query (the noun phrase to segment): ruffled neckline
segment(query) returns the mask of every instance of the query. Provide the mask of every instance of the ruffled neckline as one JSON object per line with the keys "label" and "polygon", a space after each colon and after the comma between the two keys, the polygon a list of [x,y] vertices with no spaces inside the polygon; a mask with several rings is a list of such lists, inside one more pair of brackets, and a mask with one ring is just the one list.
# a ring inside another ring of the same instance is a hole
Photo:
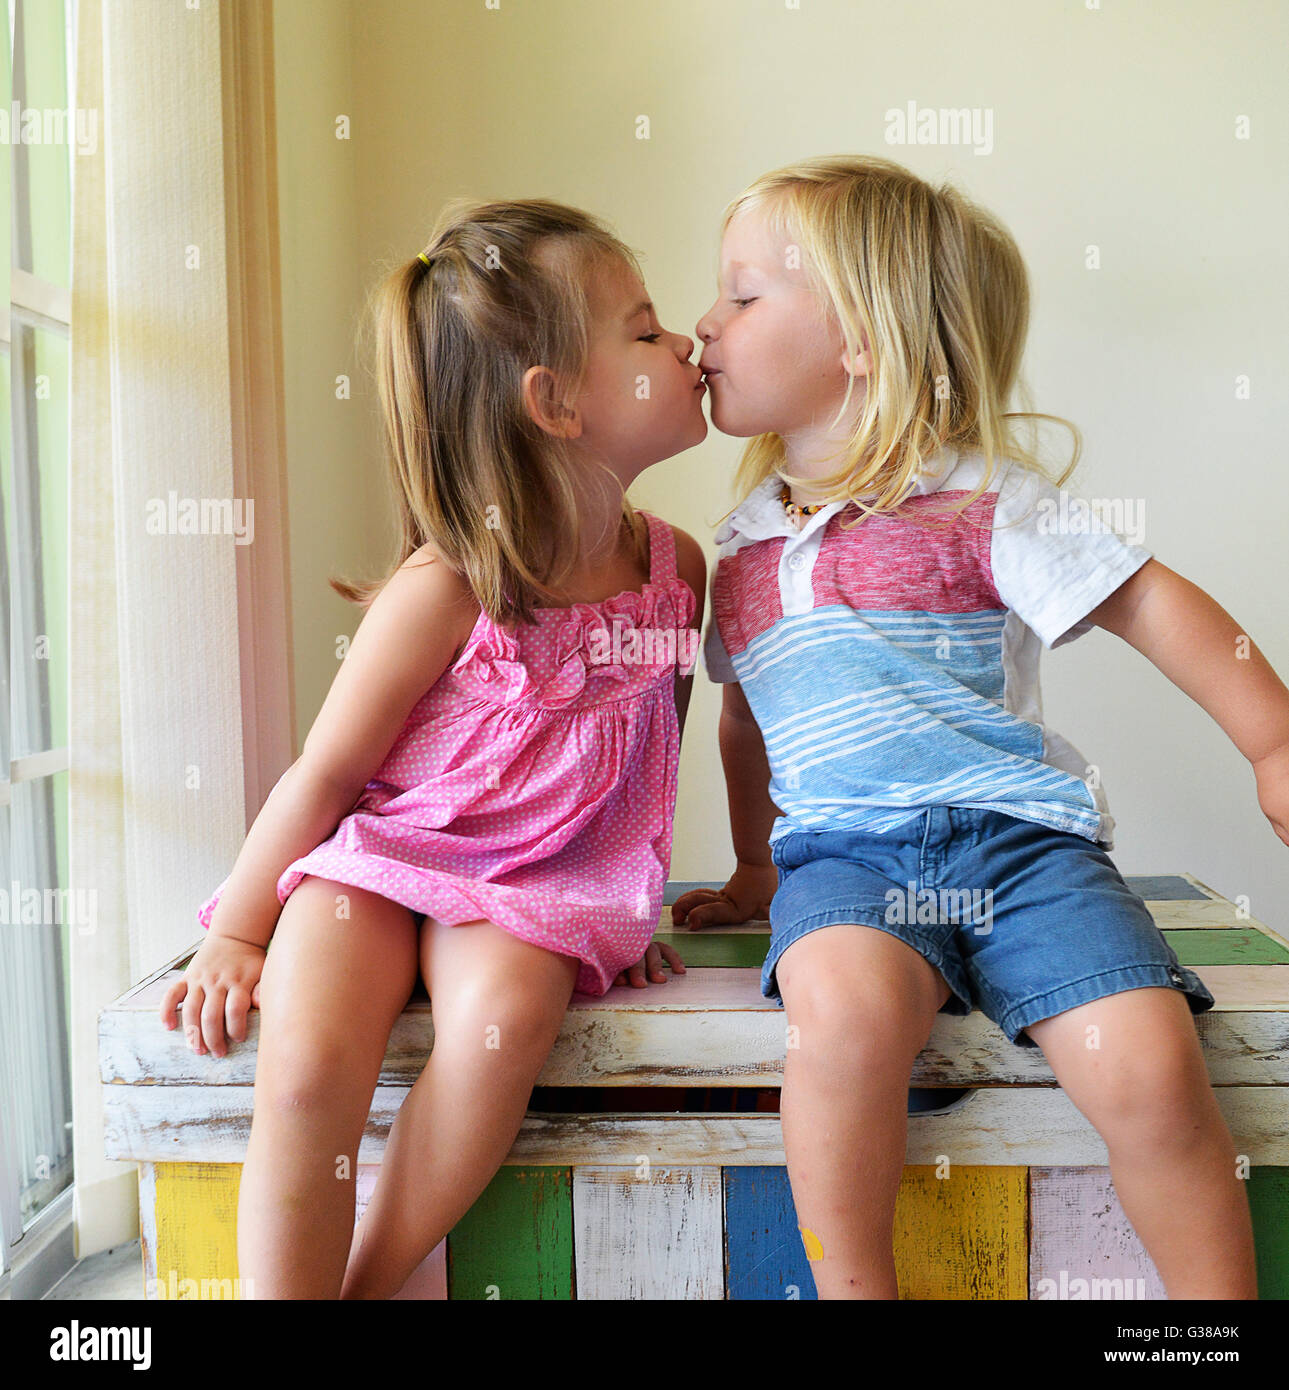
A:
{"label": "ruffled neckline", "polygon": [[625,590],[609,598],[556,608],[546,607],[533,609],[542,633],[554,632],[554,671],[546,681],[535,681],[520,656],[517,639],[481,612],[471,635],[451,671],[478,682],[481,692],[503,704],[529,703],[551,709],[570,704],[591,682],[628,691],[637,666],[604,658],[605,642],[612,643],[615,626],[619,629],[619,643],[630,629],[656,628],[687,629],[695,600],[687,583],[678,574],[662,581],[647,581],[641,591]]}

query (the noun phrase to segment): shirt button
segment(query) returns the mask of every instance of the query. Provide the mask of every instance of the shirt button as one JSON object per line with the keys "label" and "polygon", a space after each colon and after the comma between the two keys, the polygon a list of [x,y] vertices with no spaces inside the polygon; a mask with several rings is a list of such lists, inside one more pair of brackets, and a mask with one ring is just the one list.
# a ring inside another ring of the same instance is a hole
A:
{"label": "shirt button", "polygon": [[789,568],[795,571],[799,571],[805,567],[806,563],[805,557],[801,553],[797,552],[791,555],[788,561]]}

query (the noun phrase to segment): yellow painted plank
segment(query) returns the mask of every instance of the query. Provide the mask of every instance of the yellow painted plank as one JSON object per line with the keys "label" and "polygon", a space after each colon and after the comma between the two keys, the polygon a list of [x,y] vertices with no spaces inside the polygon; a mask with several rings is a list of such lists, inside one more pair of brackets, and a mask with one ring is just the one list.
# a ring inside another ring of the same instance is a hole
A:
{"label": "yellow painted plank", "polygon": [[936,1166],[905,1166],[896,1203],[894,1239],[895,1263],[902,1300],[1025,1300],[1028,1296],[1028,1168],[1021,1166],[948,1165],[947,1176],[937,1177]]}
{"label": "yellow painted plank", "polygon": [[155,1165],[155,1245],[156,1294],[157,1298],[206,1299],[231,1299],[238,1297],[236,1224],[241,1165],[228,1163],[178,1162]]}

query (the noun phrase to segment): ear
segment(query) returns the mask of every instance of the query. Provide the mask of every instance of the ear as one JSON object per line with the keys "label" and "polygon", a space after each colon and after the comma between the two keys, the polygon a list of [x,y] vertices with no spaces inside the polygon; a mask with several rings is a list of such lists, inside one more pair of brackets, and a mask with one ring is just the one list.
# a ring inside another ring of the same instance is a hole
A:
{"label": "ear", "polygon": [[870,375],[872,370],[872,362],[870,349],[866,337],[862,338],[863,349],[856,357],[851,357],[845,349],[844,342],[840,358],[841,366],[846,373],[854,377],[866,377]]}
{"label": "ear", "polygon": [[532,419],[544,431],[559,438],[578,438],[582,432],[582,422],[577,408],[567,406],[560,398],[556,375],[546,366],[534,366],[527,369],[521,382],[521,394],[525,408]]}
{"label": "ear", "polygon": [[859,331],[859,340],[865,348],[853,358],[845,349],[845,338],[841,343],[841,370],[850,377],[867,377],[873,371],[873,357],[868,344],[868,336],[861,327]]}

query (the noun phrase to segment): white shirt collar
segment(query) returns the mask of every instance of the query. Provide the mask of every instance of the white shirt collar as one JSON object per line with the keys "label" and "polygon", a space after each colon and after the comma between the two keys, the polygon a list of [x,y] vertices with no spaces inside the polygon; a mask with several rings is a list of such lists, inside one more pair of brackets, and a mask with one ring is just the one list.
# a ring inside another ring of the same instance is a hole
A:
{"label": "white shirt collar", "polygon": [[[849,504],[843,501],[832,502],[807,518],[799,531],[787,515],[780,499],[783,481],[777,473],[772,473],[758,484],[719,526],[714,537],[717,544],[724,544],[736,531],[750,541],[782,536],[795,540],[805,537],[827,524],[828,519]],[[953,473],[959,458],[957,448],[949,447],[929,459],[914,480],[913,494],[925,495],[939,490]]]}

